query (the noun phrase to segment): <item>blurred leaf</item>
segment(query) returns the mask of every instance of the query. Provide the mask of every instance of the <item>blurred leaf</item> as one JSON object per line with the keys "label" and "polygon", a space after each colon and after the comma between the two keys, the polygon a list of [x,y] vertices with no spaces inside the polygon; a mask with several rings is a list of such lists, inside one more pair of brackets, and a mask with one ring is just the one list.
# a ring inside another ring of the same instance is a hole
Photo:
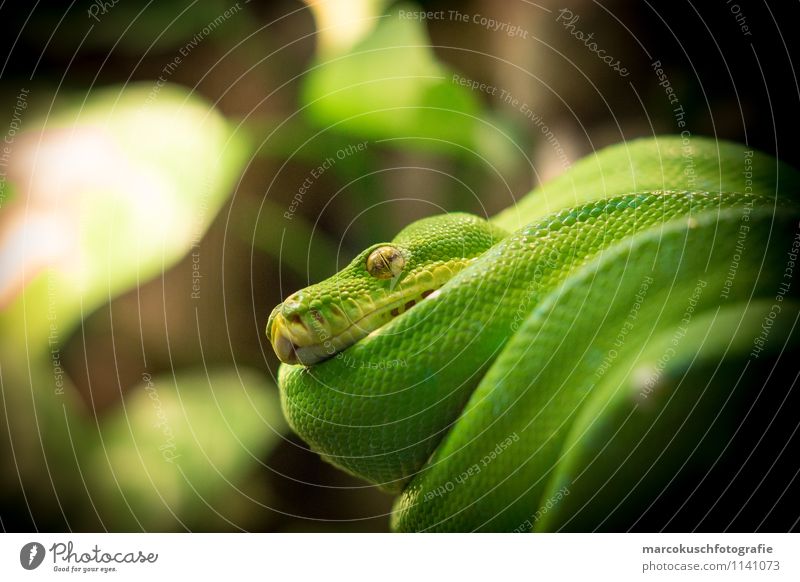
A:
{"label": "blurred leaf", "polygon": [[389,0],[304,0],[316,19],[318,31],[317,33],[318,53],[329,53],[346,50],[363,38],[374,28],[375,20],[381,13]]}
{"label": "blurred leaf", "polygon": [[[171,529],[183,523],[187,528],[205,524],[217,513],[224,519],[240,524],[247,519],[247,515],[237,515],[237,507],[254,507],[241,487],[258,462],[280,441],[285,428],[276,389],[258,373],[239,370],[212,371],[208,374],[183,374],[149,378],[126,398],[123,407],[104,420],[101,431],[102,445],[91,447],[86,474],[93,476],[97,489],[95,500],[105,510],[100,512],[108,527],[156,530]],[[268,496],[257,501],[268,502]]]}
{"label": "blurred leaf", "polygon": [[321,126],[335,126],[330,129],[373,139],[404,138],[396,147],[439,151],[459,151],[457,146],[474,147],[477,120],[472,117],[480,114],[481,109],[475,96],[467,89],[452,82],[452,73],[435,59],[423,23],[391,14],[384,17],[371,35],[353,47],[352,51],[320,63],[305,76],[302,97],[311,119]]}
{"label": "blurred leaf", "polygon": [[[47,284],[32,287],[28,303],[47,306],[49,298],[57,297],[54,307],[63,328],[75,323],[81,312],[89,311],[124,291],[162,272],[182,257],[199,240],[229,194],[246,161],[250,147],[207,102],[179,87],[141,84],[92,92],[83,104],[76,103],[52,117],[30,125],[40,125],[18,138],[9,177],[20,193],[17,200],[0,211],[3,230],[0,240],[0,304],[10,301],[25,283],[52,268]],[[45,311],[26,314],[29,330],[45,321]]]}

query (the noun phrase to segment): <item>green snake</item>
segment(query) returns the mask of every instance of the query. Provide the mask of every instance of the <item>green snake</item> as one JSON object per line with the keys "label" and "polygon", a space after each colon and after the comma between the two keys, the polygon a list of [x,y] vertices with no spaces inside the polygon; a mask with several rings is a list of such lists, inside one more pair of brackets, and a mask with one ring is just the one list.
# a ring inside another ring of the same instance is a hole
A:
{"label": "green snake", "polygon": [[[272,311],[265,331],[282,363],[278,378],[284,412],[293,429],[326,460],[397,495],[391,527],[399,531],[518,531],[599,528],[614,511],[641,515],[649,501],[643,490],[661,491],[682,465],[712,463],[694,450],[718,429],[726,392],[709,392],[712,382],[734,368],[752,367],[793,338],[789,324],[796,318],[798,302],[791,279],[800,210],[793,199],[800,174],[771,157],[738,144],[685,135],[634,140],[599,150],[491,219],[460,213],[429,217],[407,226],[392,241],[371,245],[335,276],[292,294]],[[719,400],[698,408],[697,397],[714,393]]]}

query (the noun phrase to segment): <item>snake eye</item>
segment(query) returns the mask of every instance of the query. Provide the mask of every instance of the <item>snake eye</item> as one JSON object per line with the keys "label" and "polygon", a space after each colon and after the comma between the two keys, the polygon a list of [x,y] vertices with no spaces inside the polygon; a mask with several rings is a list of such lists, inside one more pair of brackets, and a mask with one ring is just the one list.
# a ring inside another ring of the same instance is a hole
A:
{"label": "snake eye", "polygon": [[398,276],[402,271],[405,265],[405,259],[397,248],[389,246],[381,246],[372,251],[367,259],[366,268],[370,275],[378,279],[388,279]]}

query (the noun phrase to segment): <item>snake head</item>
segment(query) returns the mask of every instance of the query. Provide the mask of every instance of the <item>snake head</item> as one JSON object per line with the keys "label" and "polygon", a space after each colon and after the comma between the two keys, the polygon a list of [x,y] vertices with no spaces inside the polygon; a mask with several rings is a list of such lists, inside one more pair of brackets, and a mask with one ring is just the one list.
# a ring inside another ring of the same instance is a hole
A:
{"label": "snake head", "polygon": [[392,242],[379,243],[364,250],[348,265],[331,278],[294,293],[272,311],[267,324],[266,333],[278,358],[284,363],[312,365],[331,357],[407,311],[431,295],[478,256],[504,236],[498,229],[479,217],[467,214],[455,213],[420,220],[408,226]]}

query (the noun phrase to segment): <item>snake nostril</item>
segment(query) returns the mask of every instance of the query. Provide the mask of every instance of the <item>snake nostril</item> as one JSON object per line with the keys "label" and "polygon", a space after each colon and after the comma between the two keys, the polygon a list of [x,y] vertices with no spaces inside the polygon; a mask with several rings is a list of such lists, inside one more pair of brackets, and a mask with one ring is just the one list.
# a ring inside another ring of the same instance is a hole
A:
{"label": "snake nostril", "polygon": [[286,316],[287,315],[297,312],[302,309],[302,305],[303,305],[301,296],[297,293],[294,293],[284,300],[282,304],[282,310]]}

